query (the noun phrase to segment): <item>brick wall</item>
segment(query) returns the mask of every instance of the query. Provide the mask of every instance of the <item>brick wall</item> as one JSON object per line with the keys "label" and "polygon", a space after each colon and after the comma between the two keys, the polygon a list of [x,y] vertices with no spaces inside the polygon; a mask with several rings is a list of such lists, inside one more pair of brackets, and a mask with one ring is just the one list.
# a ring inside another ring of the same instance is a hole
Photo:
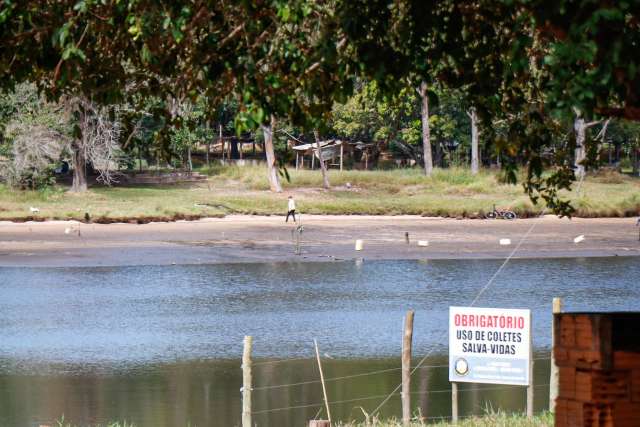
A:
{"label": "brick wall", "polygon": [[559,370],[559,391],[556,403],[556,426],[614,427],[640,426],[640,313],[563,313],[555,315],[554,328],[554,354]]}

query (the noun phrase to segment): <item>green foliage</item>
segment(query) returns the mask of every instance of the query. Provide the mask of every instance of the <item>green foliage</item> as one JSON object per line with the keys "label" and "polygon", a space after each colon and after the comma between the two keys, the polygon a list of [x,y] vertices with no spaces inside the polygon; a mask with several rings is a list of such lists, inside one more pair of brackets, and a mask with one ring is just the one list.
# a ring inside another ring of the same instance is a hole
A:
{"label": "green foliage", "polygon": [[[443,100],[441,110],[432,112],[435,144],[450,138],[466,144],[463,110],[474,105],[484,126],[483,137],[500,152],[507,178],[514,180],[518,165],[527,165],[525,189],[533,200],[542,199],[559,213],[571,213],[570,205],[559,196],[575,179],[570,155],[574,138],[558,138],[576,107],[587,117],[610,116],[640,120],[640,60],[636,54],[640,5],[635,2],[590,2],[531,0],[496,1],[372,0],[229,2],[194,1],[80,0],[53,2],[27,0],[3,2],[0,12],[0,85],[6,89],[31,79],[51,99],[70,93],[100,103],[113,104],[136,97],[156,96],[196,102],[199,96],[206,100],[205,116],[213,120],[223,100],[232,99],[237,103],[234,128],[238,133],[255,129],[275,116],[307,129],[323,127],[335,102],[344,104],[359,78],[376,84],[376,91],[390,99],[373,105],[367,100],[333,111],[344,117],[335,123],[340,132],[359,138],[365,136],[411,147],[420,140],[413,112],[393,100],[404,91],[426,82],[429,87],[463,91],[465,104],[452,104],[457,112],[447,111]],[[171,133],[167,128],[182,126],[166,109],[155,139],[165,152],[170,151]],[[367,125],[349,126],[346,121],[351,115]],[[489,124],[505,121],[502,136]],[[189,136],[173,134],[174,143],[183,144]],[[399,99],[409,100],[416,95],[410,91]]]}

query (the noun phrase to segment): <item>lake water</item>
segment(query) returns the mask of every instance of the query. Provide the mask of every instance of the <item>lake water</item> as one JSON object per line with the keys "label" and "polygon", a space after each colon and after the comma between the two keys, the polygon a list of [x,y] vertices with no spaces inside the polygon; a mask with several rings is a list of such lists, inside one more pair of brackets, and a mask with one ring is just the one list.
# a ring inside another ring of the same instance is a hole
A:
{"label": "lake water", "polygon": [[[254,421],[260,426],[302,426],[321,409],[322,393],[313,356],[313,338],[318,340],[327,376],[333,418],[362,419],[361,407],[370,412],[400,383],[400,354],[403,314],[410,308],[415,310],[414,353],[418,358],[428,354],[424,369],[417,369],[412,381],[413,400],[427,418],[450,415],[450,398],[446,364],[448,306],[469,304],[503,262],[499,260],[439,260],[313,263],[283,263],[93,268],[0,268],[0,426],[37,426],[65,415],[65,419],[82,425],[123,419],[141,426],[232,426],[239,425],[242,341],[245,334],[254,336]],[[567,310],[623,311],[640,309],[640,263],[638,258],[608,258],[511,260],[475,305],[531,309],[533,313],[536,395],[536,409],[543,409],[548,404],[548,356],[550,344],[551,298],[562,296]],[[461,392],[461,414],[480,413],[487,407],[523,411],[526,393],[522,387],[464,386]],[[382,415],[400,415],[400,400],[397,394],[383,408]]]}

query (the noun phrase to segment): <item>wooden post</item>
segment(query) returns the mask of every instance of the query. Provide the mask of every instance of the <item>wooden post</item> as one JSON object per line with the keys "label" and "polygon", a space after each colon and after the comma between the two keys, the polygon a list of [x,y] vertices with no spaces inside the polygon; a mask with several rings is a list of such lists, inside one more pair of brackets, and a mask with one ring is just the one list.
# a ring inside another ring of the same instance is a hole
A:
{"label": "wooden post", "polygon": [[251,360],[252,340],[252,336],[244,336],[244,347],[242,363],[243,377],[242,400],[242,427],[252,427],[252,410],[251,399],[252,381]]}
{"label": "wooden post", "polygon": [[344,141],[343,141],[340,146],[340,171],[344,170],[343,169],[343,161],[344,145]]}
{"label": "wooden post", "polygon": [[296,170],[299,170],[299,153],[300,152],[296,151]]}
{"label": "wooden post", "polygon": [[402,403],[403,425],[408,426],[411,420],[410,387],[411,365],[412,341],[413,329],[414,311],[410,309],[406,314],[404,327],[402,351],[402,391],[401,395],[402,399]]}
{"label": "wooden post", "polygon": [[242,159],[243,159],[243,146],[244,148],[243,142],[239,142],[239,158]]}
{"label": "wooden post", "polygon": [[315,165],[315,153],[313,149],[312,148],[311,157],[311,170],[313,170]]}
{"label": "wooden post", "polygon": [[555,332],[555,314],[562,312],[562,299],[554,296],[552,304],[552,324],[551,339],[552,343],[551,348],[550,373],[549,405],[549,411],[553,413],[555,410],[556,399],[558,395],[559,385],[559,373],[554,354]]}
{"label": "wooden post", "polygon": [[327,415],[328,422],[329,427],[331,423],[331,418],[329,404],[327,396],[326,387],[322,368],[317,341],[314,338],[314,342],[317,360],[319,370],[320,374],[323,393]]}
{"label": "wooden post", "polygon": [[452,402],[452,423],[457,423],[458,419],[458,385],[455,381],[451,383],[452,392],[451,396]]}

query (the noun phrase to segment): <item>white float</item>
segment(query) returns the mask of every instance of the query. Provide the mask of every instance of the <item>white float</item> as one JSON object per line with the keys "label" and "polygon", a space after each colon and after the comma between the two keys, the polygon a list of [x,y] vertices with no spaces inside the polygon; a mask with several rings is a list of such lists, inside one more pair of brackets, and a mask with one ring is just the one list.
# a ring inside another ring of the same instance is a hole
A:
{"label": "white float", "polygon": [[500,245],[509,245],[511,244],[511,240],[507,238],[502,238],[504,239],[500,239],[499,242]]}

